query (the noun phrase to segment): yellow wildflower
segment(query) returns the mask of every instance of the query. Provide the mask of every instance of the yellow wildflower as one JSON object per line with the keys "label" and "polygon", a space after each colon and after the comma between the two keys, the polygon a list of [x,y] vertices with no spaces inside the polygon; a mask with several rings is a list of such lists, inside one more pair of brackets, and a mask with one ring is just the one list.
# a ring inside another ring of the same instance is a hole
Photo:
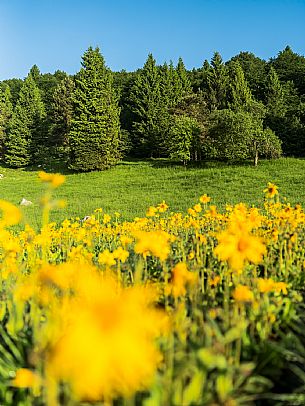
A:
{"label": "yellow wildflower", "polygon": [[129,257],[129,253],[128,251],[123,249],[122,247],[118,247],[117,249],[113,251],[113,257],[119,260],[124,263],[127,259]]}
{"label": "yellow wildflower", "polygon": [[65,182],[65,176],[62,175],[57,173],[55,174],[50,174],[43,171],[40,171],[38,174],[39,177],[42,182],[49,184],[52,188],[56,188]]}
{"label": "yellow wildflower", "polygon": [[160,203],[157,207],[158,211],[161,213],[165,212],[168,208],[169,207],[165,202],[163,199],[162,203]]}
{"label": "yellow wildflower", "polygon": [[268,182],[267,188],[263,191],[266,195],[267,198],[273,198],[274,196],[278,194],[278,187],[274,184],[270,182]]}
{"label": "yellow wildflower", "polygon": [[149,207],[146,213],[146,216],[149,217],[154,217],[156,214],[158,210],[156,207],[150,206],[152,207]]}
{"label": "yellow wildflower", "polygon": [[167,293],[172,293],[174,297],[184,296],[186,293],[186,287],[189,285],[193,285],[198,279],[197,274],[188,271],[186,264],[182,262],[180,262],[173,268],[171,281],[169,287],[166,289]]}
{"label": "yellow wildflower", "polygon": [[199,199],[200,202],[204,204],[206,204],[210,202],[211,200],[212,199],[208,196],[206,195],[208,194],[203,194],[205,195],[202,195]]}
{"label": "yellow wildflower", "polygon": [[112,253],[107,249],[103,251],[103,252],[99,254],[98,258],[98,262],[101,264],[108,265],[106,266],[111,266],[116,264],[115,257],[114,253]]}
{"label": "yellow wildflower", "polygon": [[263,254],[267,251],[264,245],[259,238],[246,232],[236,232],[230,229],[221,233],[218,237],[219,245],[214,249],[214,253],[219,256],[222,261],[228,261],[232,269],[238,270],[243,268],[244,262],[247,261],[257,264],[261,262]]}
{"label": "yellow wildflower", "polygon": [[287,295],[288,291],[287,293],[287,284],[283,282],[276,282],[274,288],[275,286],[275,291],[280,293],[281,292],[285,295]]}
{"label": "yellow wildflower", "polygon": [[253,301],[253,293],[248,286],[242,285],[238,285],[235,289],[233,293],[233,298],[238,302],[249,302]]}
{"label": "yellow wildflower", "polygon": [[271,279],[270,278],[268,279],[258,278],[257,283],[258,281],[258,286],[259,292],[263,293],[267,293],[273,290],[275,286],[275,282]]}
{"label": "yellow wildflower", "polygon": [[104,214],[103,219],[103,223],[106,224],[110,222],[111,220],[111,216],[107,214]]}
{"label": "yellow wildflower", "polygon": [[6,201],[2,200],[0,200],[0,209],[2,212],[2,218],[0,221],[0,228],[2,227],[14,225],[19,223],[21,219],[22,216],[20,211],[17,207],[10,203]]}
{"label": "yellow wildflower", "polygon": [[169,234],[163,231],[156,231],[148,232],[140,231],[134,233],[135,237],[137,238],[137,242],[134,249],[136,253],[141,254],[145,257],[148,255],[152,255],[158,257],[162,260],[164,260],[168,257],[170,250],[169,244],[170,236]]}
{"label": "yellow wildflower", "polygon": [[52,336],[48,346],[46,374],[48,378],[68,383],[76,399],[93,401],[109,399],[119,396],[125,396],[130,397],[135,391],[147,388],[152,382],[156,368],[161,359],[160,355],[154,343],[154,339],[161,334],[164,323],[163,315],[152,307],[152,301],[155,295],[148,289],[132,288],[123,290],[118,293],[116,284],[110,280],[96,279],[84,298],[68,301],[68,309],[64,306],[61,312],[53,316],[61,320],[61,327]]}
{"label": "yellow wildflower", "polygon": [[21,368],[16,371],[16,375],[14,379],[11,382],[12,386],[18,387],[21,388],[28,388],[37,389],[41,384],[41,380],[37,374],[36,374],[32,371],[26,368]]}
{"label": "yellow wildflower", "polygon": [[200,204],[195,204],[193,208],[196,213],[200,213],[202,210],[202,208]]}

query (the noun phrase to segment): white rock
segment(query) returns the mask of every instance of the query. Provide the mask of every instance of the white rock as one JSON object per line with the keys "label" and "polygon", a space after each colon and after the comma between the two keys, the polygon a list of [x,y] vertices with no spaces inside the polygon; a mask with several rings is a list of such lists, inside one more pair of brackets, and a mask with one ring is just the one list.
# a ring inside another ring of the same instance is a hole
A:
{"label": "white rock", "polygon": [[0,179],[3,179],[4,177],[4,175],[2,174],[0,174]]}
{"label": "white rock", "polygon": [[29,206],[33,204],[32,202],[24,198],[23,197],[20,203],[21,206]]}

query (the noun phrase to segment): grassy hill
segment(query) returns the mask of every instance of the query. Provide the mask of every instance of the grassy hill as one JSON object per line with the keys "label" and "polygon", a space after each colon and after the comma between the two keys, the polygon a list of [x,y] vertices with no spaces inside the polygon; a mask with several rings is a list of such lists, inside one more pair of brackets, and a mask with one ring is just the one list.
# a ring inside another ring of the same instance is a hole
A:
{"label": "grassy hill", "polygon": [[165,160],[122,161],[119,165],[107,171],[76,174],[61,170],[59,166],[53,165],[42,168],[15,170],[0,166],[0,173],[4,175],[0,182],[0,197],[18,205],[23,197],[34,202],[33,206],[23,208],[25,220],[35,227],[39,226],[41,219],[39,201],[44,189],[37,176],[38,171],[43,169],[49,172],[60,172],[66,174],[66,183],[55,192],[56,198],[67,199],[68,205],[64,210],[57,210],[52,213],[51,220],[58,221],[71,217],[81,217],[91,214],[95,208],[101,207],[108,213],[120,212],[123,219],[131,219],[137,216],[144,216],[147,206],[154,205],[165,200],[172,211],[184,211],[195,203],[200,195],[206,193],[212,197],[212,203],[223,208],[226,203],[237,203],[242,201],[252,205],[261,205],[263,201],[263,190],[268,181],[273,182],[279,186],[280,194],[292,203],[305,203],[305,160],[289,158],[283,158],[275,161],[262,161],[257,168],[247,164],[231,164],[212,162],[205,162],[196,167],[185,168],[181,166]]}

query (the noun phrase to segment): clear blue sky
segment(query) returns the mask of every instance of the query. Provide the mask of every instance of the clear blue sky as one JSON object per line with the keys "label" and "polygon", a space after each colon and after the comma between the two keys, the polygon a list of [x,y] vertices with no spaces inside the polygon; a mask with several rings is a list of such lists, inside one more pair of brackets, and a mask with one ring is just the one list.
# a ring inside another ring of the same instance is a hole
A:
{"label": "clear blue sky", "polygon": [[176,61],[180,55],[188,68],[200,67],[205,59],[210,59],[214,51],[219,51],[226,60],[243,50],[252,52],[264,59],[274,56],[288,44],[299,54],[305,54],[305,0],[137,0],[0,0],[0,80],[13,77],[25,77],[31,66],[36,63],[43,73],[60,69],[72,74],[79,70],[81,55],[90,45],[99,46],[108,66],[114,70],[135,70],[143,65],[149,52],[153,53],[159,64],[171,60]]}

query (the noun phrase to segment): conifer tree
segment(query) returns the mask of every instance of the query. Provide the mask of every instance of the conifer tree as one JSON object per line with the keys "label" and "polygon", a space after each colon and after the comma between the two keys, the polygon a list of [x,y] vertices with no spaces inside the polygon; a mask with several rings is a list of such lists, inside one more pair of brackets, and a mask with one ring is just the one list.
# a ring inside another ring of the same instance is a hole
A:
{"label": "conifer tree", "polygon": [[19,94],[18,100],[9,123],[9,128],[5,143],[5,160],[8,165],[14,167],[23,167],[36,162],[38,149],[43,146],[45,139],[45,135],[43,132],[43,122],[45,115],[45,111],[40,92],[30,73],[25,80]]}
{"label": "conifer tree", "polygon": [[207,101],[210,111],[226,108],[226,98],[228,82],[228,78],[227,69],[224,63],[223,63],[221,55],[216,51],[211,61],[211,66],[207,73]]}
{"label": "conifer tree", "polygon": [[271,67],[266,80],[265,92],[265,96],[267,111],[268,118],[272,120],[272,117],[284,117],[286,112],[287,108],[285,101],[285,96],[283,87],[280,82],[277,74],[274,68],[271,65]]}
{"label": "conifer tree", "polygon": [[111,72],[105,65],[104,59],[100,52],[99,48],[93,49],[91,46],[84,54],[82,58],[82,67],[75,79],[75,88],[73,96],[73,115],[69,134],[70,154],[70,167],[75,170],[80,171],[103,170],[117,163],[119,156],[119,143],[120,125],[119,121],[120,111],[118,104],[118,98],[114,91],[113,82],[113,76]]}
{"label": "conifer tree", "polygon": [[182,92],[181,96],[183,97],[184,96],[190,93],[191,93],[191,83],[186,69],[183,61],[181,57],[180,57],[177,64],[176,71],[178,75],[178,77],[180,81]]}
{"label": "conifer tree", "polygon": [[230,108],[236,111],[241,110],[248,111],[251,107],[253,101],[253,97],[250,89],[245,79],[244,73],[242,68],[238,61],[233,63],[232,69],[233,73],[232,75],[233,77],[230,84],[231,95],[231,99]]}
{"label": "conifer tree", "polygon": [[8,124],[12,114],[13,109],[11,101],[11,94],[10,89],[8,85],[4,86],[0,86],[0,159],[4,159],[4,150],[6,134],[8,129]]}
{"label": "conifer tree", "polygon": [[162,151],[169,125],[169,119],[168,106],[166,101],[162,94],[162,75],[160,70],[156,65],[156,61],[150,53],[143,68],[140,72],[139,71],[131,90],[130,99],[131,109],[134,115],[133,132],[133,143],[135,152],[145,156],[159,155]]}
{"label": "conifer tree", "polygon": [[70,131],[73,112],[72,98],[74,89],[74,82],[72,78],[67,75],[56,87],[53,95],[52,112],[53,125],[52,127],[50,143],[56,146],[67,146],[68,142],[68,135]]}

